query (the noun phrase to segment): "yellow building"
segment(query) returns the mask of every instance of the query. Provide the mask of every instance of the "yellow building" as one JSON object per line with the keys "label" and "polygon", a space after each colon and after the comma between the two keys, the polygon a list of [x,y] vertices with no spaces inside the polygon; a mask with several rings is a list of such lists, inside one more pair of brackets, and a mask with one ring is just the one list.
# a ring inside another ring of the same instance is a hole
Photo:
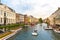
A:
{"label": "yellow building", "polygon": [[24,23],[26,24],[37,23],[38,21],[38,19],[32,16],[30,16],[24,15]]}
{"label": "yellow building", "polygon": [[30,24],[30,16],[24,15],[24,23],[26,24]]}
{"label": "yellow building", "polygon": [[32,16],[28,16],[31,17],[29,19],[30,23],[37,23],[38,21],[38,19]]}
{"label": "yellow building", "polygon": [[1,3],[0,4],[0,24],[9,24],[16,23],[16,14],[14,10],[7,6]]}

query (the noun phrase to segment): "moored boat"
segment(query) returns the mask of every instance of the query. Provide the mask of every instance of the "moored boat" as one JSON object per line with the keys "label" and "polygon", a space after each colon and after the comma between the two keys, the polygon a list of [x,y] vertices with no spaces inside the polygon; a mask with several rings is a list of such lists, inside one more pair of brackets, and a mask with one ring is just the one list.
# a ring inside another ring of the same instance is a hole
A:
{"label": "moored boat", "polygon": [[60,30],[58,30],[54,29],[53,31],[57,33],[60,33]]}
{"label": "moored boat", "polygon": [[37,30],[33,30],[35,31],[31,34],[34,36],[37,36],[38,35]]}
{"label": "moored boat", "polygon": [[54,28],[50,27],[46,27],[45,30],[52,30]]}

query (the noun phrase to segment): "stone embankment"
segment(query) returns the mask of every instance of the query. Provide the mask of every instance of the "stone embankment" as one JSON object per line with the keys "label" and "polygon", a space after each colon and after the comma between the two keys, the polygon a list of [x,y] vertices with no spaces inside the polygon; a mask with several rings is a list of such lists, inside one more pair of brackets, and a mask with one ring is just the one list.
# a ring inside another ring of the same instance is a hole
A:
{"label": "stone embankment", "polygon": [[20,28],[16,30],[10,30],[14,33],[12,33],[0,39],[1,40],[6,40],[11,37],[15,35],[17,32],[18,34],[18,30],[19,31],[23,28]]}

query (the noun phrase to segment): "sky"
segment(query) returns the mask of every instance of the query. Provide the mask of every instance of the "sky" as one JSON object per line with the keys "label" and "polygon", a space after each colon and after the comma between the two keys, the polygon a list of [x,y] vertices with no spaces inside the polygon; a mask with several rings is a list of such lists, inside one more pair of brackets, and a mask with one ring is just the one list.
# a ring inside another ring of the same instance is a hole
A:
{"label": "sky", "polygon": [[43,19],[48,17],[58,9],[59,6],[60,8],[60,0],[1,0],[2,3],[5,4],[13,9],[18,13],[24,14],[31,15],[37,18],[43,18]]}

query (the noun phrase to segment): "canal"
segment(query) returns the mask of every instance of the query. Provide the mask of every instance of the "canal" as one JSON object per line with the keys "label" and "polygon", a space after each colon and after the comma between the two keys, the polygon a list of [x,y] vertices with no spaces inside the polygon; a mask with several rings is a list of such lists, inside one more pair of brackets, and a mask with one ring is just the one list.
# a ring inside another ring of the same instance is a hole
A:
{"label": "canal", "polygon": [[[17,34],[7,40],[60,40],[60,34],[58,34],[54,32],[52,31],[54,30],[46,30],[43,28],[47,26],[44,22],[41,27],[39,24],[38,24],[33,27],[26,28],[18,32]],[[32,36],[32,33],[34,29],[37,29],[38,31],[38,36]]]}

